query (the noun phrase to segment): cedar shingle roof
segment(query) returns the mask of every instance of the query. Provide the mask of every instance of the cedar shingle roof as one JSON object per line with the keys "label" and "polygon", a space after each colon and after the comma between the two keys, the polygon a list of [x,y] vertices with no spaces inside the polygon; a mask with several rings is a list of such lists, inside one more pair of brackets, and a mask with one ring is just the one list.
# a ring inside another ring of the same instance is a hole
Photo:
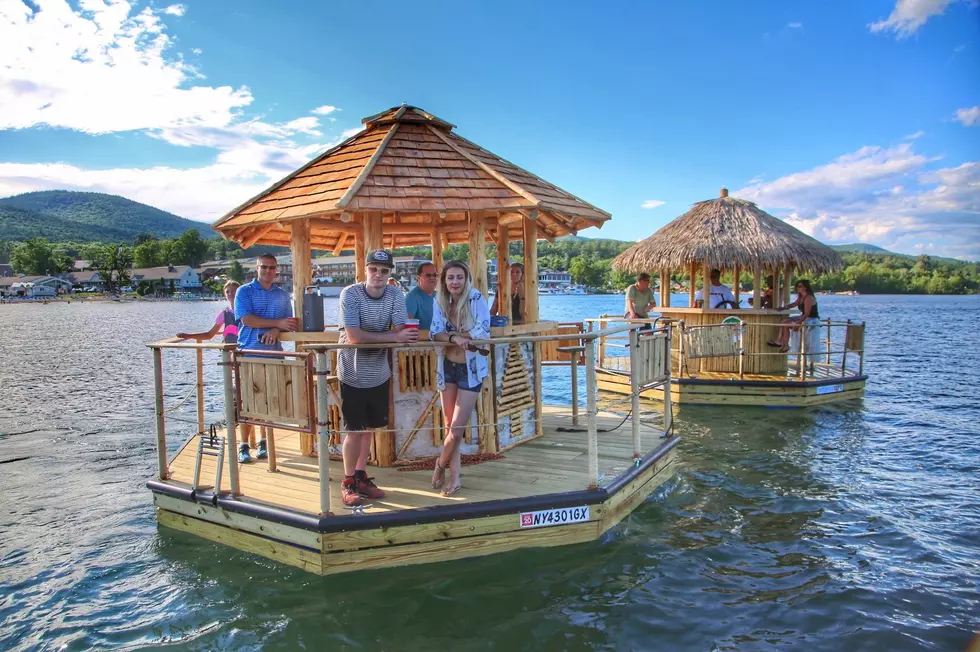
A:
{"label": "cedar shingle roof", "polygon": [[[314,248],[335,247],[368,212],[383,214],[383,228],[398,223],[398,245],[430,244],[433,227],[460,226],[459,230],[445,229],[449,242],[467,241],[466,211],[485,211],[511,224],[512,236],[520,237],[521,220],[533,215],[544,235],[552,238],[592,226],[601,226],[611,215],[451,132],[455,126],[415,107],[401,105],[364,119],[364,130],[325,153],[217,221],[213,226],[226,237],[242,243],[289,244],[290,237],[289,220],[318,217],[311,225]],[[403,225],[416,225],[419,233],[411,233],[412,228]]]}

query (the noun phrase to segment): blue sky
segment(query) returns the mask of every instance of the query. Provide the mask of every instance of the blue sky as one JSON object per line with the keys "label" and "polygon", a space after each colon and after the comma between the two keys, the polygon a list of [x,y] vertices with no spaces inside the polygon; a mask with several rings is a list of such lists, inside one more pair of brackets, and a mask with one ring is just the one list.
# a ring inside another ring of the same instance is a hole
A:
{"label": "blue sky", "polygon": [[582,235],[631,239],[645,237],[701,200],[716,196],[721,185],[828,243],[867,242],[898,251],[980,259],[980,9],[973,0],[877,0],[795,3],[778,2],[612,3],[581,2],[407,3],[294,3],[191,1],[178,4],[113,1],[7,0],[0,5],[0,196],[41,189],[65,188],[117,193],[194,219],[213,220],[360,127],[360,118],[406,101],[457,125],[458,133],[612,213],[610,224]]}

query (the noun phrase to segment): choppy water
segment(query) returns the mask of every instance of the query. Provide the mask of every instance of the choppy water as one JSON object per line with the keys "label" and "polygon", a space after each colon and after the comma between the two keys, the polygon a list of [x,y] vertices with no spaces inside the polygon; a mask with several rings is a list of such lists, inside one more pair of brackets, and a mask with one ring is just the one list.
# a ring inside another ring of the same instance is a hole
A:
{"label": "choppy water", "polygon": [[[143,343],[182,330],[208,328],[219,303],[0,305],[0,649],[174,648],[181,649],[557,650],[888,649],[963,650],[980,627],[980,397],[978,389],[980,297],[821,297],[821,315],[868,320],[870,385],[864,402],[802,410],[684,408],[678,411],[679,469],[674,478],[600,542],[446,563],[322,578],[156,526],[146,481],[155,467],[150,356]],[[621,311],[622,297],[542,297],[542,316],[567,320]],[[171,388],[168,405],[180,400],[193,383],[191,360],[168,356],[166,374],[185,383]],[[555,369],[544,380],[547,401],[564,401],[567,371]],[[208,417],[220,418],[216,384],[209,392]]]}

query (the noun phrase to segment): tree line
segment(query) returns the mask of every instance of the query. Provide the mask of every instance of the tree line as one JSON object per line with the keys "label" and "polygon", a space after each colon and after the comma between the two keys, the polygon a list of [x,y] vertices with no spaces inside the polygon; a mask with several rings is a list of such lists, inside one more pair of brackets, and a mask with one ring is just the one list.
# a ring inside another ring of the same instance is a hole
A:
{"label": "tree line", "polygon": [[[51,242],[40,237],[21,242],[0,240],[0,263],[10,263],[16,273],[31,275],[53,275],[70,271],[76,259],[90,260],[93,268],[100,271],[103,278],[125,276],[124,269],[184,265],[198,267],[206,260],[238,259],[254,254],[243,250],[234,242],[218,238],[204,239],[196,229],[190,229],[177,238],[168,239],[146,234],[139,234],[133,243],[93,243]],[[980,292],[980,263],[941,258],[855,252],[843,252],[845,266],[841,271],[810,277],[815,291],[843,291],[856,290],[862,293],[921,294],[970,294]],[[539,242],[538,249],[539,267],[569,272],[574,282],[589,287],[622,290],[635,281],[634,275],[612,269],[611,260],[634,243],[573,237]],[[462,243],[451,245],[443,251],[443,259],[469,260],[469,245]],[[396,255],[412,255],[427,258],[432,254],[428,247],[407,247],[394,250]],[[523,242],[510,242],[508,257],[515,262],[524,262]],[[237,261],[228,272],[229,278],[242,281],[246,271]],[[672,276],[672,282],[686,287],[690,281],[687,272],[678,272]],[[752,289],[753,276],[743,272],[741,280],[743,288]],[[255,249],[275,253],[289,253],[284,247],[255,247]],[[496,245],[488,244],[487,260],[496,259]],[[734,284],[730,275],[726,275],[725,282]]]}

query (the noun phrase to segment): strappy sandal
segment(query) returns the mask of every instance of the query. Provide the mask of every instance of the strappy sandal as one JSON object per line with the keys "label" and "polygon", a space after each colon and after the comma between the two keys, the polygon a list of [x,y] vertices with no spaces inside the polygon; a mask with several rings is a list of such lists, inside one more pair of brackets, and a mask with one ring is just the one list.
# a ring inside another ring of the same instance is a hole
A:
{"label": "strappy sandal", "polygon": [[769,340],[767,343],[768,346],[773,347],[781,348],[783,345],[778,342],[774,340]]}
{"label": "strappy sandal", "polygon": [[789,347],[787,346],[783,346],[779,349],[779,353],[786,353],[789,351]]}
{"label": "strappy sandal", "polygon": [[456,494],[462,488],[461,483],[457,483],[457,484],[451,487],[447,487],[447,488],[443,490],[442,495],[446,497],[450,497]]}
{"label": "strappy sandal", "polygon": [[440,465],[438,458],[435,462],[435,467],[431,485],[433,489],[437,490],[445,485],[445,473],[449,465],[444,466]]}

